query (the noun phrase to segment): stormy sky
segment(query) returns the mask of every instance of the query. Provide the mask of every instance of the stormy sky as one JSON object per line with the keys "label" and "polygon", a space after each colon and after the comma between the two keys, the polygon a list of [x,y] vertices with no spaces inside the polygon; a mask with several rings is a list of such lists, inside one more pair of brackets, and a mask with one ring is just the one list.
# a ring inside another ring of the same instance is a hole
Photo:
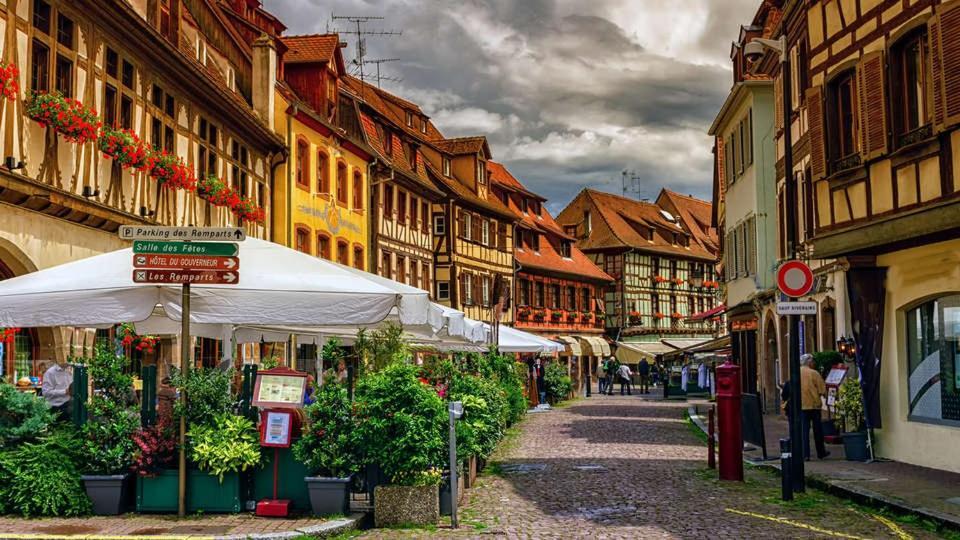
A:
{"label": "stormy sky", "polygon": [[[421,105],[446,136],[486,134],[495,157],[532,190],[550,199],[548,208],[556,214],[584,186],[621,193],[621,170],[631,170],[639,177],[640,196],[654,198],[662,186],[710,199],[712,177],[711,142],[705,132],[731,86],[729,48],[741,25],[748,23],[760,2],[756,0],[265,0],[264,5],[288,26],[287,34],[318,33],[356,28],[341,20],[331,20],[331,15],[383,16],[385,20],[366,23],[365,30],[399,30],[403,35],[366,38],[367,59],[400,58],[382,65],[381,74],[402,78],[400,82],[383,81],[384,88]],[[349,46],[344,52],[348,65],[356,55],[355,36],[343,35]]]}

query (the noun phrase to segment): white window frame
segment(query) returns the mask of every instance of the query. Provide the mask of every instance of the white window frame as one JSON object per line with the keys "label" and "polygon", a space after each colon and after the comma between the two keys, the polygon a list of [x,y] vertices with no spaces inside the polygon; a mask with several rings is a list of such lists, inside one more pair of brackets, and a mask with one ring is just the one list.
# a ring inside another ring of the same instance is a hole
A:
{"label": "white window frame", "polygon": [[472,219],[473,217],[471,213],[465,212],[463,221],[464,225],[463,237],[465,240],[472,241]]}
{"label": "white window frame", "polygon": [[485,306],[490,304],[490,276],[483,276],[481,281],[482,285],[482,304]]}
{"label": "white window frame", "polygon": [[442,162],[443,174],[446,177],[450,177],[451,173],[451,163],[450,158],[444,157]]}
{"label": "white window frame", "polygon": [[437,300],[450,300],[450,281],[437,281]]}
{"label": "white window frame", "polygon": [[489,228],[490,224],[488,220],[483,220],[481,224],[482,225],[481,230],[481,241],[483,245],[489,245],[490,235],[490,230]]}
{"label": "white window frame", "polygon": [[446,235],[446,224],[445,215],[441,214],[436,214],[438,215],[433,216],[433,228],[434,234],[439,235]]}
{"label": "white window frame", "polygon": [[462,280],[464,284],[464,294],[465,304],[469,305],[473,304],[473,294],[472,285],[473,281],[472,276],[466,273],[466,279]]}

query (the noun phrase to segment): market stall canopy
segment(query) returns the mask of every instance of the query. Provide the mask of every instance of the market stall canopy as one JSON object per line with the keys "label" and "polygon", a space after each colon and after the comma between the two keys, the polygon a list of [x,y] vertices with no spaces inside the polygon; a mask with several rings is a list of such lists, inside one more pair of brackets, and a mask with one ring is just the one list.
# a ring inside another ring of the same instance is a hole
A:
{"label": "market stall canopy", "polygon": [[581,356],[582,350],[579,342],[576,337],[570,336],[558,336],[557,340],[565,345],[565,349],[560,354],[564,355]]}
{"label": "market stall canopy", "polygon": [[661,355],[676,349],[659,341],[654,342],[617,342],[615,356],[620,362],[634,364],[645,358],[649,362],[655,360],[658,355]]}
{"label": "market stall canopy", "polygon": [[686,354],[691,354],[699,356],[704,355],[724,356],[728,354],[731,347],[731,337],[727,335],[715,339],[707,340],[679,349],[666,353],[663,358],[668,359],[674,358]]}
{"label": "market stall canopy", "polygon": [[564,345],[542,337],[510,327],[501,325],[499,328],[499,338],[498,347],[501,352],[514,353],[559,353],[564,349]]}
{"label": "market stall canopy", "polygon": [[[336,264],[263,240],[248,239],[239,243],[240,279],[235,285],[191,285],[191,321],[195,323],[218,323],[274,325],[361,325],[383,321],[395,307],[402,324],[429,325],[439,317],[424,290],[401,292],[357,271],[348,271]],[[181,289],[180,285],[133,284],[132,250],[128,248],[46,269],[0,282],[0,327],[93,326],[110,323],[143,321],[149,317],[158,304],[171,319],[179,320]]]}
{"label": "market stall canopy", "polygon": [[605,339],[599,336],[581,336],[580,338],[582,350],[584,355],[602,357],[609,356],[611,352],[609,345]]}

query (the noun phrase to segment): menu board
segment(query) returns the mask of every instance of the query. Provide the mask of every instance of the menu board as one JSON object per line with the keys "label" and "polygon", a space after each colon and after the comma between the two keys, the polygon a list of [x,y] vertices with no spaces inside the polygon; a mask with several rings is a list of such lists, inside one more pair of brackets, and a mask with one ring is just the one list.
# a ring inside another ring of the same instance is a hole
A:
{"label": "menu board", "polygon": [[265,373],[258,374],[255,388],[253,404],[257,406],[283,407],[296,408],[302,407],[303,403],[306,384],[306,378],[302,375],[274,374]]}
{"label": "menu board", "polygon": [[267,411],[261,440],[262,446],[281,447],[288,447],[290,444],[291,426],[291,413],[280,411]]}

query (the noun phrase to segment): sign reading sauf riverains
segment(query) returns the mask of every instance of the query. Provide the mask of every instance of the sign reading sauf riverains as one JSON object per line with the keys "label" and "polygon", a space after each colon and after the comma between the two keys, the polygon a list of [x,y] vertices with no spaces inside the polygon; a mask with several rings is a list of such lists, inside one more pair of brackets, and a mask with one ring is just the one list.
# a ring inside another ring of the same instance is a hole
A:
{"label": "sign reading sauf riverains", "polygon": [[218,285],[230,285],[239,283],[239,271],[238,245],[234,239],[245,239],[245,232],[239,228],[215,228],[136,226],[122,226],[120,232],[121,238],[133,239],[133,269],[132,278],[135,283]]}

